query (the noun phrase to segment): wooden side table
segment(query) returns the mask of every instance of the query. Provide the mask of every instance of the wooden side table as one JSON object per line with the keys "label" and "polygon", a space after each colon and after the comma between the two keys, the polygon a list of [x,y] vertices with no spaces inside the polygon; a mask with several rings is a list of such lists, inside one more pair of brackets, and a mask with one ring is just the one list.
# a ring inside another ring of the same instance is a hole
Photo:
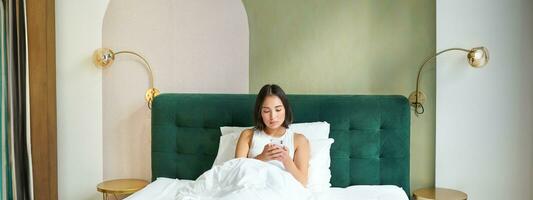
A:
{"label": "wooden side table", "polygon": [[116,200],[118,200],[117,195],[131,194],[143,188],[147,185],[148,185],[148,181],[139,179],[115,179],[117,180],[113,180],[105,181],[97,185],[97,191],[102,192],[103,198],[105,200],[109,199],[109,195],[113,195]]}
{"label": "wooden side table", "polygon": [[413,194],[414,200],[467,200],[467,194],[463,192],[455,190],[443,188],[426,188],[422,189],[419,189],[413,192]]}

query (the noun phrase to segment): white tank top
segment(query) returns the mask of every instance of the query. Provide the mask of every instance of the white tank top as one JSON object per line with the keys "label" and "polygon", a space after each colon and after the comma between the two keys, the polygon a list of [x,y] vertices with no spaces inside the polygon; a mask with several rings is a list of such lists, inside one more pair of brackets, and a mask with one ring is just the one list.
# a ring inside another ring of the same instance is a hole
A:
{"label": "white tank top", "polygon": [[[281,141],[282,145],[288,148],[288,152],[291,159],[294,159],[294,154],[295,150],[294,145],[294,133],[287,128],[285,132],[281,137],[273,137],[267,134],[261,130],[254,129],[254,131],[252,139],[250,148],[248,154],[248,158],[254,158],[262,153],[265,145],[271,143],[280,143],[276,141]],[[283,165],[280,161],[274,160],[268,161],[268,162],[284,169]]]}

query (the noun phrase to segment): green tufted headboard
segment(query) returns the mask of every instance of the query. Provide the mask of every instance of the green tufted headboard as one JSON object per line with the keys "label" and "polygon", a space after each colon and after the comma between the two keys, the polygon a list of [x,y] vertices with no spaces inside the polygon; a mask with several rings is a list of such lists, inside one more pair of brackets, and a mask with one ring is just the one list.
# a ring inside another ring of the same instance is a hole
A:
{"label": "green tufted headboard", "polygon": [[[409,196],[410,122],[410,110],[407,99],[402,96],[344,95],[287,95],[293,110],[295,123],[305,122],[326,121],[331,124],[330,137],[336,139],[331,148],[331,169],[332,175],[331,184],[336,187],[346,187],[352,185],[396,185],[402,187]],[[217,153],[221,126],[251,126],[253,107],[255,100],[255,95],[238,94],[160,94],[153,103],[152,114],[152,178],[167,177],[193,180],[211,167]]]}

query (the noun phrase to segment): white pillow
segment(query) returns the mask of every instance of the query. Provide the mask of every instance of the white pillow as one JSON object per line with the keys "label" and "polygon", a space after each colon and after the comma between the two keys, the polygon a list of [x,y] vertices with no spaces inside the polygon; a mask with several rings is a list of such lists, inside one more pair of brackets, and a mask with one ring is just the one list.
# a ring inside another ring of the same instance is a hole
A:
{"label": "white pillow", "polygon": [[329,137],[330,128],[330,124],[326,122],[312,122],[308,123],[298,123],[292,124],[288,127],[292,132],[303,134],[306,138],[310,140],[321,139],[328,139]]}
{"label": "white pillow", "polygon": [[[299,123],[291,124],[289,127],[290,130],[294,132],[303,134],[306,138],[310,140],[319,139],[329,139],[330,124],[326,122],[311,122],[309,123]],[[254,127],[241,127],[225,126],[220,128],[222,136],[232,133],[238,132],[239,133],[246,129],[252,128]]]}
{"label": "white pillow", "polygon": [[309,140],[310,148],[310,156],[308,174],[308,181],[307,188],[315,192],[321,192],[328,189],[331,185],[330,182],[331,177],[330,164],[330,148],[335,139],[330,138],[328,139]]}
{"label": "white pillow", "polygon": [[254,127],[244,127],[228,126],[222,126],[224,127],[220,127],[220,129],[222,136],[223,136],[234,133],[239,133],[239,134],[246,129],[250,129]]}
{"label": "white pillow", "polygon": [[222,164],[223,163],[234,158],[235,156],[236,145],[240,136],[240,132],[234,132],[234,133],[221,136],[218,150],[217,155],[213,164],[213,166]]}

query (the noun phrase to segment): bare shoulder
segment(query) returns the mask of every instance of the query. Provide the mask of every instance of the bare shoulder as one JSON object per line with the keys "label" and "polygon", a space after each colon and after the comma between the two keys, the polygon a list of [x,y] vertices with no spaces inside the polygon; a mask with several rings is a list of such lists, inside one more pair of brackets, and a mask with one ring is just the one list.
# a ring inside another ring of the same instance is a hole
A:
{"label": "bare shoulder", "polygon": [[308,141],[308,140],[304,135],[299,133],[295,133],[294,136],[294,142],[296,146],[306,145],[307,146],[309,142]]}
{"label": "bare shoulder", "polygon": [[253,134],[254,130],[253,132],[253,129],[249,128],[251,129],[246,129],[241,132],[240,137],[243,138],[251,138]]}

